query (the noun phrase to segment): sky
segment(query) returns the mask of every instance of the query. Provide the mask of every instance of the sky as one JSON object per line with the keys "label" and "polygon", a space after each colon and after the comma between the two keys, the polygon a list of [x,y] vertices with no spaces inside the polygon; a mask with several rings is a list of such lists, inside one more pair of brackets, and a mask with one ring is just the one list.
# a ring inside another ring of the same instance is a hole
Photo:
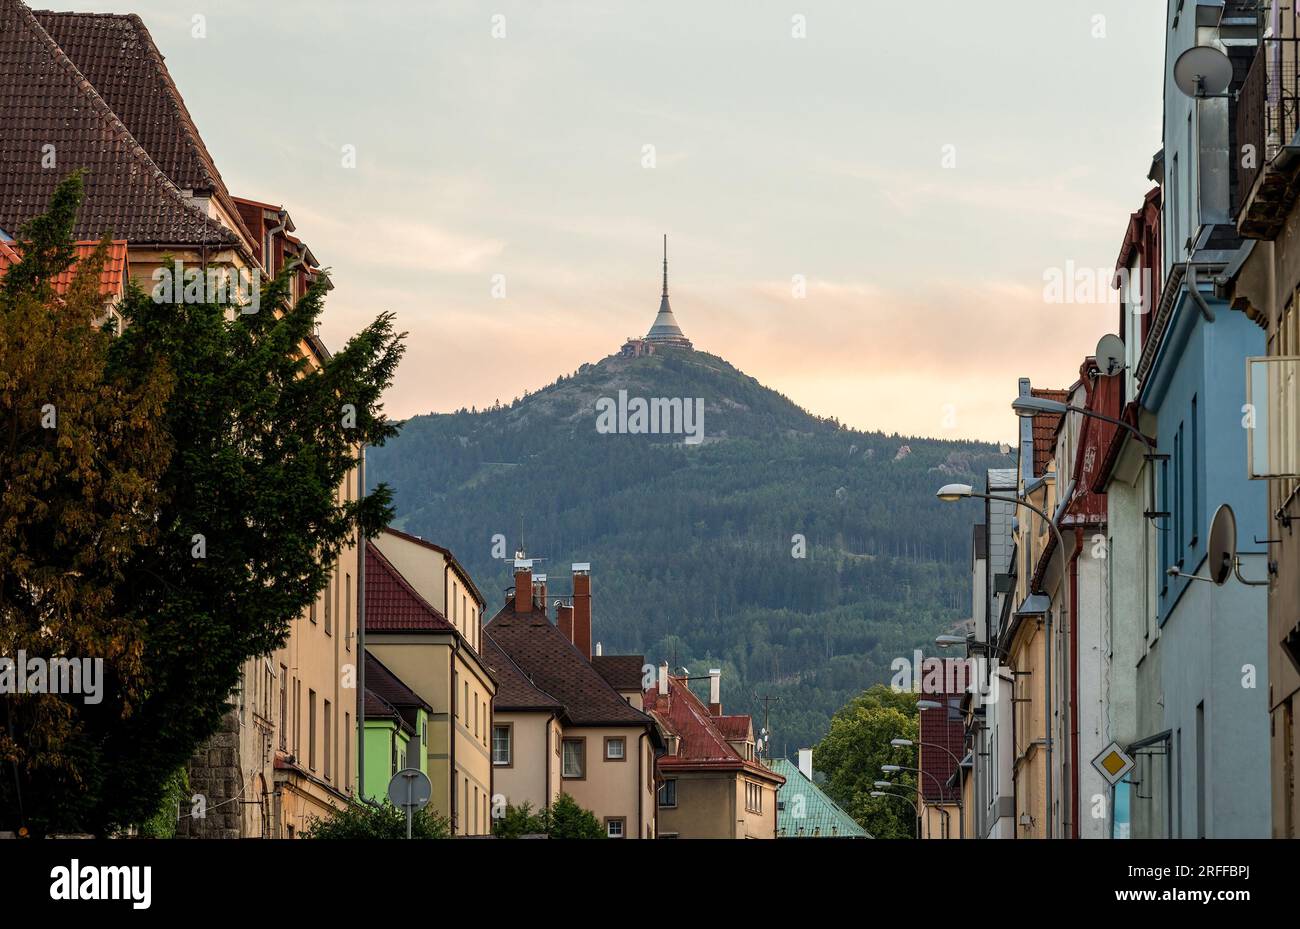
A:
{"label": "sky", "polygon": [[[1068,387],[1101,335],[1118,327],[1118,309],[1092,293],[1115,263],[1129,214],[1140,206],[1160,137],[1163,0],[900,0],[655,2],[244,0],[37,0],[35,7],[139,13],[149,29],[233,194],[283,205],[334,281],[321,333],[336,348],[380,311],[393,310],[410,346],[385,405],[392,417],[507,402],[613,352],[649,328],[659,305],[662,235],[669,235],[671,305],[686,336],[807,409],[855,427],[914,435],[1012,441],[1017,377],[1045,387]],[[1044,299],[1048,283],[1068,270],[1077,282],[1064,303]]]}

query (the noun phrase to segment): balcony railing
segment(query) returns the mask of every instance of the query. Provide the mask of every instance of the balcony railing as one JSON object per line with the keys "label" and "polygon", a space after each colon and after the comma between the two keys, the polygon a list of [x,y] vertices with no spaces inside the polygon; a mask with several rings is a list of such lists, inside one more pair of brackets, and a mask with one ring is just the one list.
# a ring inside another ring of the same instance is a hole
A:
{"label": "balcony railing", "polygon": [[1240,172],[1239,200],[1242,204],[1238,226],[1244,236],[1270,239],[1277,234],[1296,193],[1293,187],[1295,166],[1284,172],[1275,161],[1283,150],[1290,148],[1300,127],[1300,38],[1268,38],[1263,40],[1241,88],[1237,112],[1237,155]]}

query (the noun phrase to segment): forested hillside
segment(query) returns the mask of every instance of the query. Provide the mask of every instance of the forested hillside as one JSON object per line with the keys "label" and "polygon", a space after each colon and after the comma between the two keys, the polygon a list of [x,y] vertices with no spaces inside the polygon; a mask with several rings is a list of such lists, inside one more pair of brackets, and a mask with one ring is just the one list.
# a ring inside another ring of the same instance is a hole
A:
{"label": "forested hillside", "polygon": [[[633,360],[612,355],[506,407],[413,417],[391,443],[368,454],[368,478],[395,488],[399,527],[450,546],[471,571],[495,612],[512,580],[509,561],[494,558],[493,536],[503,536],[508,559],[522,540],[530,557],[542,557],[552,595],[568,593],[570,562],[592,562],[594,635],[608,654],[635,651],[703,675],[708,667],[723,667],[723,702],[728,711],[753,711],[762,725],[761,696],[770,695],[773,748],[783,754],[821,738],[835,709],[873,683],[887,681],[889,664],[969,612],[969,539],[975,504],[945,505],[933,498],[936,487],[951,480],[982,482],[983,469],[1010,464],[992,445],[861,433],[813,416],[713,355],[667,351]],[[703,398],[705,442],[685,445],[680,435],[601,434],[596,428],[596,402],[623,389],[629,396]],[[798,535],[806,539],[806,557],[797,557]]]}

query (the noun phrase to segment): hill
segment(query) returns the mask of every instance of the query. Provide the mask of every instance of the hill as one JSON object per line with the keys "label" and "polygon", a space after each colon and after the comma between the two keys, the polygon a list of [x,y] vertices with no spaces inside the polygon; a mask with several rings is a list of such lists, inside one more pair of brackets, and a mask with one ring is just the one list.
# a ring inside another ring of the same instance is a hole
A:
{"label": "hill", "polygon": [[[889,681],[889,665],[969,613],[969,537],[973,503],[957,506],[938,503],[933,493],[943,482],[981,480],[985,469],[1010,464],[993,445],[858,432],[810,414],[714,355],[667,350],[637,359],[611,355],[505,407],[413,417],[391,444],[368,453],[368,479],[395,487],[398,527],[450,546],[470,570],[495,612],[512,580],[510,562],[523,530],[528,555],[542,558],[552,594],[567,594],[570,562],[592,562],[594,635],[608,654],[635,652],[704,674],[709,667],[723,667],[723,700],[729,712],[754,712],[761,726],[763,696],[779,697],[770,707],[775,750],[784,754],[821,738],[835,709],[873,683]],[[624,390],[629,398],[703,398],[703,442],[688,442],[683,435],[610,434],[596,430],[598,417]]]}

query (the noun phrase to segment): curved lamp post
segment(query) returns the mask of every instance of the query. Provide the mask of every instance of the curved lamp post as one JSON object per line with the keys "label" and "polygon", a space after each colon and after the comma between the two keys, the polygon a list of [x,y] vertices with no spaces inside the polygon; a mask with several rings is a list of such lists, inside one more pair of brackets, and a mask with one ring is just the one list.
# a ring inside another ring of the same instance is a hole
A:
{"label": "curved lamp post", "polygon": [[[890,745],[896,747],[910,747],[917,745],[926,748],[938,749],[949,755],[958,770],[960,769],[960,759],[946,747],[933,743],[919,740],[915,741],[901,737],[891,740]],[[964,797],[959,793],[956,801],[959,812],[959,830],[961,838],[965,838],[964,825]],[[943,704],[929,700],[918,700],[917,709],[934,709],[945,708]]]}
{"label": "curved lamp post", "polygon": [[[878,789],[870,792],[870,796],[875,797],[888,797],[902,800],[907,803],[913,808],[916,819],[916,838],[920,840],[920,828],[921,818],[916,803],[910,798],[904,795]],[[877,786],[883,783],[888,785],[891,782],[876,782]]]}
{"label": "curved lamp post", "polygon": [[[1044,650],[1045,682],[1045,746],[1047,769],[1045,798],[1046,810],[1045,819],[1047,838],[1053,838],[1053,779],[1052,670],[1052,654],[1054,645],[1053,620],[1049,597],[1049,606],[1045,613],[1046,646]],[[1044,521],[1055,536],[1061,560],[1061,581],[1064,586],[1066,568],[1064,539],[1054,520],[1043,510],[1017,497],[1009,497],[977,492],[968,484],[947,484],[937,491],[936,496],[947,503],[969,498],[976,498],[1013,504],[1028,509]],[[1066,603],[1062,596],[1060,606],[1063,619],[1068,619]],[[1063,404],[1056,404],[1066,411],[1072,409]],[[1039,398],[1023,398],[1043,403]],[[1048,412],[1036,409],[1032,412]],[[1131,429],[1127,424],[1120,424]]]}
{"label": "curved lamp post", "polygon": [[[905,771],[916,773],[928,777],[934,782],[940,793],[942,802],[946,803],[950,802],[949,793],[944,784],[934,775],[921,769],[893,764],[885,764],[880,767],[886,773],[895,773]],[[940,806],[940,811],[946,821],[950,821],[950,814]],[[961,811],[961,803],[957,801],[960,815]]]}

